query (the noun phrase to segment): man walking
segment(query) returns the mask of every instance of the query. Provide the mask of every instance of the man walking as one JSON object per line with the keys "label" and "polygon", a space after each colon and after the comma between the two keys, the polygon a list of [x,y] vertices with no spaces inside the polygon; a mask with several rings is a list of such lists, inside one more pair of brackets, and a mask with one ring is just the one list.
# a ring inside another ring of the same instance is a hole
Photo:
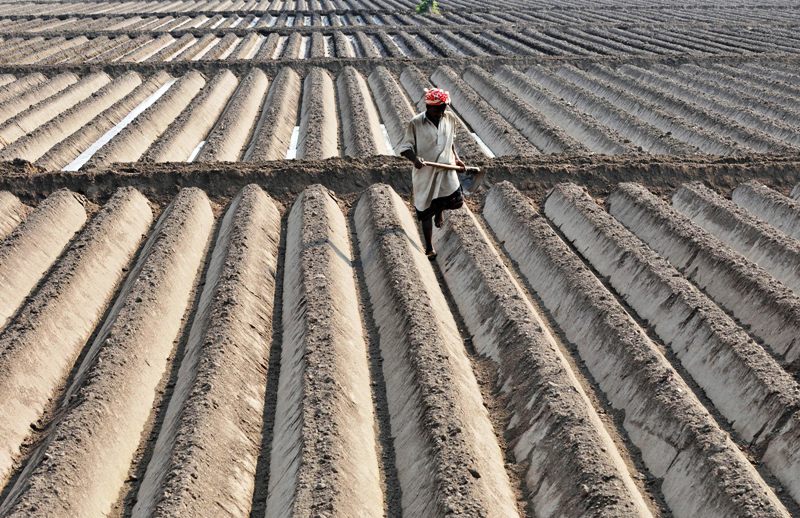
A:
{"label": "man walking", "polygon": [[412,171],[413,197],[417,217],[421,222],[428,259],[434,260],[436,256],[432,243],[432,222],[439,228],[442,224],[444,211],[460,208],[463,204],[463,194],[456,171],[438,168],[428,165],[427,161],[464,167],[464,163],[458,157],[454,144],[456,120],[453,114],[447,110],[450,103],[449,92],[437,88],[425,89],[426,111],[415,116],[408,122],[403,140],[397,148],[398,153],[415,164]]}

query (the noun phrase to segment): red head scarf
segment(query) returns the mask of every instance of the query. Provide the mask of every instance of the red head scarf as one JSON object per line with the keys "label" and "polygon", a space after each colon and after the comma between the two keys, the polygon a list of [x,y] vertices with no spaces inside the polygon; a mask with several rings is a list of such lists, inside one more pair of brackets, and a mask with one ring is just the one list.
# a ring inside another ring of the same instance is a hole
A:
{"label": "red head scarf", "polygon": [[449,92],[438,88],[432,88],[430,89],[425,89],[425,95],[424,97],[426,105],[433,105],[433,106],[445,104],[448,105],[450,104],[450,96]]}

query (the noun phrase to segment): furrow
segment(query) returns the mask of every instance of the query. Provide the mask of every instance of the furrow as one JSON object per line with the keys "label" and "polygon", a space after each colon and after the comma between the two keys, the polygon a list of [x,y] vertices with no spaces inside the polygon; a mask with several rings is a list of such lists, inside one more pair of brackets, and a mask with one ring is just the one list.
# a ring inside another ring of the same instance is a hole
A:
{"label": "furrow", "polygon": [[142,81],[140,76],[134,72],[128,72],[112,81],[70,108],[20,138],[0,151],[0,159],[7,160],[19,158],[33,162],[38,159],[51,148],[86,125],[97,116],[122,98],[131,93]]}
{"label": "furrow", "polygon": [[635,151],[628,139],[609,127],[603,125],[593,117],[574,108],[571,103],[565,103],[551,95],[545,90],[520,71],[508,66],[502,66],[495,76],[510,90],[530,105],[536,107],[552,124],[557,126],[569,136],[592,152],[611,154],[618,154]]}
{"label": "furrow", "polygon": [[488,55],[479,46],[468,40],[458,37],[450,31],[442,31],[437,33],[436,38],[437,48],[443,53],[449,57],[460,57],[468,55],[477,56],[483,56]]}
{"label": "furrow", "polygon": [[281,53],[278,59],[298,59],[300,50],[301,40],[302,38],[300,34],[296,32],[292,32],[288,37],[286,44]]}
{"label": "furrow", "polygon": [[[561,184],[552,191],[545,204],[545,212],[578,249],[611,283],[643,318],[653,323],[656,333],[673,348],[691,373],[716,405],[748,442],[760,442],[769,434],[781,415],[770,417],[770,413],[791,409],[797,404],[785,398],[799,391],[785,382],[791,379],[739,330],[736,324],[667,262],[646,246],[620,223],[596,205],[588,194],[573,184]],[[753,376],[764,378],[757,382],[765,385],[760,390],[750,384],[737,388],[737,384]],[[715,363],[731,363],[731,353],[743,366],[734,368],[729,365],[714,366]],[[766,408],[771,391],[778,400],[773,408]],[[655,286],[663,293],[659,298],[654,297]],[[714,387],[721,379],[726,387]],[[707,364],[711,372],[700,370]],[[741,413],[754,412],[743,419]],[[760,412],[767,417],[757,417]]]}
{"label": "furrow", "polygon": [[56,420],[10,493],[0,512],[9,517],[59,516],[96,516],[108,514],[123,486],[156,397],[156,389],[167,367],[197,275],[202,263],[214,222],[210,205],[204,193],[196,189],[183,189],[165,212],[142,250],[139,259],[114,306],[86,355],[73,383],[68,389]]}
{"label": "furrow", "polygon": [[390,35],[393,39],[408,57],[419,59],[419,58],[426,59],[437,57],[435,53],[427,47],[422,44],[408,33],[404,32],[400,32]]}
{"label": "furrow", "polygon": [[220,161],[238,161],[246,148],[255,125],[269,85],[269,79],[261,69],[254,68],[243,78],[223,113],[209,134],[205,144],[198,155],[196,160],[201,162]]}
{"label": "furrow", "polygon": [[668,83],[661,82],[657,87],[650,86],[640,79],[632,79],[628,76],[601,66],[594,65],[590,69],[592,74],[623,90],[634,94],[645,100],[665,109],[693,125],[699,126],[716,134],[726,136],[744,149],[750,149],[757,152],[787,153],[792,151],[792,146],[784,144],[768,134],[760,130],[748,128],[724,115],[719,115],[698,104],[695,100],[685,101],[667,89]]}
{"label": "furrow", "polygon": [[380,127],[380,118],[373,102],[365,80],[353,67],[345,67],[339,75],[337,79],[338,102],[342,127],[343,147],[345,156],[363,157],[371,155],[388,153]]}
{"label": "furrow", "polygon": [[[800,410],[800,385],[785,371],[729,317],[678,272],[594,202],[587,192],[573,184],[560,184],[551,191],[545,203],[545,213],[584,256],[638,314],[652,326],[656,334],[668,345],[695,382],[746,443],[765,449],[776,434],[798,434],[798,429],[783,429],[786,423],[797,425],[800,421],[788,419]],[[767,458],[767,467],[773,469],[786,488],[797,487],[796,477],[800,472],[800,464],[785,469]]]}
{"label": "furrow", "polygon": [[238,78],[229,70],[223,69],[214,76],[202,89],[189,105],[167,129],[161,136],[141,157],[141,161],[166,162],[182,162],[188,159],[199,142],[204,140],[224,110],[227,103],[235,91],[238,84]]}
{"label": "furrow", "polygon": [[[729,76],[733,76],[736,80],[736,84],[744,84],[770,91],[772,95],[790,99],[796,99],[800,94],[800,86],[793,85],[780,80],[771,79],[761,72],[746,70],[739,67],[732,67],[728,65],[720,63],[713,66],[713,69],[717,70]],[[794,105],[790,107],[794,110]]]}
{"label": "furrow", "polygon": [[537,105],[531,105],[496,80],[485,70],[476,66],[469,66],[463,73],[464,80],[506,119],[543,153],[578,153],[587,151],[586,147],[567,134],[560,128],[551,124],[535,107]]}
{"label": "furrow", "polygon": [[336,110],[336,99],[333,81],[326,70],[315,67],[310,70],[304,80],[302,99],[299,135],[297,150],[297,158],[320,159],[339,156],[338,137],[338,124]]}
{"label": "furrow", "polygon": [[228,33],[220,39],[218,43],[213,48],[203,55],[201,59],[204,61],[211,61],[225,58],[227,53],[228,54],[233,51],[233,47],[238,43],[238,36],[234,33]]}
{"label": "furrow", "polygon": [[359,31],[355,35],[357,41],[360,46],[364,51],[365,57],[370,58],[381,58],[382,56],[381,52],[376,48],[372,40],[363,32]]}
{"label": "furrow", "polygon": [[310,52],[310,58],[320,58],[327,57],[327,48],[325,38],[322,33],[318,32],[311,33]]}
{"label": "furrow", "polygon": [[332,516],[383,516],[384,505],[379,470],[367,355],[352,265],[351,247],[345,218],[329,192],[320,186],[313,186],[306,189],[295,202],[289,215],[286,243],[286,263],[292,266],[284,270],[283,307],[284,311],[281,367],[271,461],[266,517],[309,516],[326,513]]}
{"label": "furrow", "polygon": [[0,104],[0,124],[4,123],[18,114],[40,102],[57,94],[63,90],[77,82],[79,79],[77,75],[67,72],[56,76],[34,86],[29,90]]}
{"label": "furrow", "polygon": [[167,34],[164,34],[156,38],[149,39],[147,43],[139,46],[131,52],[121,57],[118,61],[122,62],[135,63],[142,62],[152,55],[175,41],[173,37]]}
{"label": "furrow", "polygon": [[414,115],[414,109],[401,87],[386,67],[377,66],[368,77],[368,81],[391,143],[393,149],[396,149],[403,138],[407,124]]}
{"label": "furrow", "polygon": [[772,91],[745,83],[720,72],[689,64],[684,64],[676,71],[673,66],[666,70],[660,66],[657,70],[663,74],[667,73],[674,77],[680,77],[684,84],[692,85],[717,98],[723,98],[732,103],[763,115],[775,124],[784,124],[791,127],[800,126],[800,113],[794,109]]}
{"label": "furrow", "polygon": [[184,48],[171,58],[171,61],[175,62],[180,61],[191,61],[201,52],[205,50],[216,38],[213,34],[205,34],[189,46]]}
{"label": "furrow", "polygon": [[230,61],[246,59],[255,51],[260,41],[260,35],[257,33],[249,33],[247,36],[243,37],[241,41],[226,60]]}
{"label": "furrow", "polygon": [[732,193],[733,202],[764,221],[796,240],[800,240],[800,202],[783,195],[754,180],[737,186]]}
{"label": "furrow", "polygon": [[37,65],[57,64],[82,62],[87,59],[97,55],[107,50],[112,41],[110,37],[106,36],[100,36],[87,41],[84,45],[73,47],[69,49],[52,55],[37,62]]}
{"label": "furrow", "polygon": [[0,485],[4,486],[20,456],[20,449],[29,433],[42,427],[36,423],[44,416],[50,401],[56,399],[83,347],[100,321],[126,271],[128,266],[152,220],[152,212],[146,199],[134,188],[124,188],[117,192],[71,244],[52,272],[0,335],[0,389],[5,395],[0,401],[0,412],[7,417],[0,422]]}
{"label": "furrow", "polygon": [[277,47],[280,36],[278,33],[271,33],[263,43],[253,60],[258,62],[259,61],[267,61],[272,59],[272,56],[275,51]]}
{"label": "furrow", "polygon": [[530,77],[550,91],[553,95],[573,104],[580,110],[594,117],[603,124],[613,129],[647,152],[657,154],[688,154],[697,152],[697,147],[689,145],[662,131],[650,124],[633,116],[618,108],[609,101],[578,85],[570,83],[543,67],[539,66],[529,68],[526,73]]}
{"label": "furrow", "polygon": [[497,389],[508,395],[511,424],[505,432],[517,463],[527,468],[525,479],[530,492],[527,496],[536,517],[580,516],[593,517],[652,516],[612,440],[583,389],[544,324],[498,256],[469,209],[449,213],[443,232],[437,232],[434,239],[444,277],[471,334],[476,351],[493,362],[498,370]]}
{"label": "furrow", "polygon": [[53,41],[49,41],[47,45],[25,56],[14,60],[14,63],[24,65],[34,64],[53,55],[59,54],[79,46],[86,44],[89,40],[84,36],[78,36],[56,43],[57,38]]}
{"label": "furrow", "polygon": [[569,340],[575,344],[582,359],[614,408],[624,412],[623,424],[633,443],[640,448],[645,463],[652,475],[659,479],[664,497],[675,517],[789,516],[787,511],[741,452],[692,394],[690,389],[643,331],[525,198],[510,184],[504,182],[494,186],[487,197],[484,214],[500,240]]}
{"label": "furrow", "polygon": [[85,201],[82,197],[69,191],[61,190],[52,194],[35,208],[8,236],[0,245],[0,329],[5,326],[31,291],[60,255],[75,233],[82,227],[86,220]]}
{"label": "furrow", "polygon": [[73,85],[25,110],[4,123],[0,124],[0,146],[4,147],[56,117],[66,109],[85,99],[110,82],[111,78],[103,72],[98,72],[86,76]]}
{"label": "furrow", "polygon": [[693,223],[643,187],[636,184],[621,184],[608,198],[609,211],[618,220],[705,292],[716,302],[746,326],[755,337],[763,341],[780,360],[790,363],[800,359],[800,298],[770,276],[761,268],[734,252],[718,239]]}
{"label": "furrow", "polygon": [[280,213],[274,202],[257,186],[250,184],[235,197],[221,223],[195,317],[192,324],[174,389],[131,516],[148,516],[207,515],[211,509],[224,509],[227,516],[248,516],[255,482],[255,471],[262,430],[262,416],[265,397],[267,364],[269,359],[280,222]]}
{"label": "furrow", "polygon": [[727,155],[743,151],[736,143],[727,138],[714,134],[707,130],[681,119],[670,111],[662,108],[658,105],[639,97],[604,80],[572,66],[562,66],[555,73],[577,85],[586,89],[607,100],[629,114],[642,120],[664,132],[668,132],[683,141],[698,148],[703,152],[711,154]]}
{"label": "furrow", "polygon": [[7,63],[14,63],[36,54],[37,50],[38,52],[66,39],[62,37],[52,38],[41,37],[37,36],[29,39],[25,38],[15,38],[16,41],[12,40],[13,44],[6,48],[3,54],[3,61]]}
{"label": "furrow", "polygon": [[3,86],[0,90],[0,103],[4,103],[17,96],[21,95],[25,92],[37,87],[49,80],[48,78],[41,73],[38,72],[25,75],[11,83]]}
{"label": "furrow", "polygon": [[243,160],[252,161],[281,160],[285,158],[290,147],[292,133],[297,122],[300,99],[302,89],[300,76],[290,67],[283,67],[274,78],[266,99],[248,151]]}
{"label": "furrow", "polygon": [[111,129],[142,102],[156,91],[171,78],[164,70],[151,76],[144,82],[140,84],[130,93],[103,111],[70,135],[52,147],[36,160],[35,164],[50,170],[59,170],[67,165],[99,139],[103,135]]}
{"label": "furrow", "polygon": [[183,50],[187,48],[188,45],[195,41],[195,37],[191,34],[184,34],[183,36],[169,44],[142,61],[157,63],[164,62],[175,56]]}
{"label": "furrow", "polygon": [[800,296],[800,242],[779,231],[698,182],[689,183],[685,184],[673,194],[672,203],[675,208],[699,226],[718,238],[739,253],[768,272],[776,279]]}
{"label": "furrow", "polygon": [[[724,127],[734,139],[742,139],[760,152],[783,153],[790,153],[793,147],[800,145],[800,138],[794,128],[782,121],[773,120],[755,112],[746,99],[736,99],[730,103],[731,95],[709,95],[702,89],[679,83],[676,78],[680,73],[670,67],[666,76],[653,71],[626,65],[616,69],[641,82],[646,82],[661,91],[669,92],[689,105],[701,106],[715,116],[721,116]],[[741,124],[746,128],[746,132],[737,129],[735,124],[728,129],[725,119]],[[689,82],[700,83],[692,77]]]}
{"label": "furrow", "polygon": [[540,38],[539,34],[530,32],[530,30],[506,29],[500,29],[498,32],[507,38],[518,41],[531,52],[534,54],[542,54],[546,56],[554,56],[562,53],[563,49],[552,42],[546,42],[544,38]]}
{"label": "furrow", "polygon": [[128,36],[121,36],[116,39],[125,39],[123,41],[104,52],[86,60],[86,64],[92,64],[100,62],[113,62],[117,61],[123,56],[129,53],[133,50],[149,41],[151,37],[147,35],[142,35],[135,38],[132,38]]}
{"label": "furrow", "polygon": [[134,162],[140,158],[153,143],[179,115],[197,94],[205,84],[205,79],[201,73],[195,70],[187,73],[175,82],[165,94],[132,121],[109,142],[98,150],[88,162],[95,167],[107,165],[114,162]]}
{"label": "furrow", "polygon": [[538,150],[476,92],[451,68],[446,66],[439,66],[431,76],[432,81],[439,86],[451,91],[453,96],[452,102],[459,112],[491,150],[497,155],[525,156],[538,154]]}
{"label": "furrow", "polygon": [[650,54],[646,51],[643,52],[639,49],[634,49],[630,42],[621,43],[605,35],[599,36],[593,34],[576,28],[568,27],[564,29],[565,33],[579,41],[595,45],[603,49],[603,53],[629,55],[633,53],[641,53]]}
{"label": "furrow", "polygon": [[401,503],[404,516],[454,515],[510,517],[518,515],[512,488],[503,463],[503,455],[497,442],[476,380],[455,322],[429,263],[423,252],[415,227],[407,208],[390,187],[380,184],[371,187],[362,195],[355,210],[355,222],[370,303],[377,327],[386,385],[391,427],[397,454],[396,463],[401,490]]}
{"label": "furrow", "polygon": [[30,213],[30,208],[21,202],[18,198],[8,191],[0,191],[0,244],[9,236]]}
{"label": "furrow", "polygon": [[333,34],[333,39],[335,51],[335,57],[340,58],[355,58],[354,50],[347,38],[341,31],[335,31]]}

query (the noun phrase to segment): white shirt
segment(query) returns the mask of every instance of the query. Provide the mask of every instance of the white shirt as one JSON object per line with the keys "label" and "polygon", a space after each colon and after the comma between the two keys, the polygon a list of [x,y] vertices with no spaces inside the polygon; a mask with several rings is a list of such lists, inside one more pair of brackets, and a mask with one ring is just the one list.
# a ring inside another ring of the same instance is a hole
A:
{"label": "white shirt", "polygon": [[[418,157],[425,161],[437,162],[447,164],[455,164],[455,156],[453,150],[453,146],[455,135],[455,118],[449,111],[445,111],[437,126],[427,119],[424,112],[413,117],[407,124],[403,139],[395,149],[398,155],[407,150],[413,150]],[[460,185],[456,171],[431,167],[427,165],[419,169],[412,166],[412,177],[414,204],[417,210],[423,211],[430,207],[433,199],[445,197],[454,193]]]}

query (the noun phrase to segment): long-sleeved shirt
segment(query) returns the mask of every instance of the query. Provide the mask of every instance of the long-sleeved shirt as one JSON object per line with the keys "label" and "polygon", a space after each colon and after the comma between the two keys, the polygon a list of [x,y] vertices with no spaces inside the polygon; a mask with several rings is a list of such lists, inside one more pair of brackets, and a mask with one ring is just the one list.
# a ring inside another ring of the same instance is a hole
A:
{"label": "long-sleeved shirt", "polygon": [[[456,120],[452,113],[446,111],[440,120],[438,127],[429,120],[424,112],[413,117],[407,124],[403,139],[395,149],[398,154],[411,149],[421,160],[449,164],[455,164],[455,158],[453,146],[455,136]],[[412,178],[414,205],[417,210],[424,211],[430,207],[432,200],[448,196],[454,193],[459,187],[459,181],[456,171],[431,167],[427,165],[421,168],[412,167]]]}

